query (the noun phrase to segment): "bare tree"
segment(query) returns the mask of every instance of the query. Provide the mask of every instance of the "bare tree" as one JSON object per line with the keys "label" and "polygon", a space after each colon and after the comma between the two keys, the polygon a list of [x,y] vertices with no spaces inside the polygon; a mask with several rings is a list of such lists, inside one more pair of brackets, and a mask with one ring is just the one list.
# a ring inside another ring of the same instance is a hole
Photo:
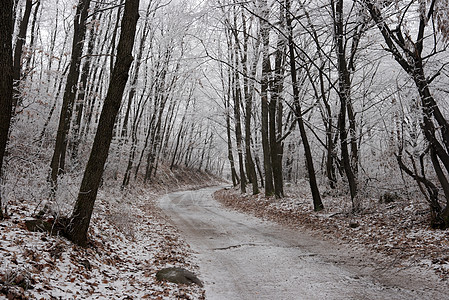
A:
{"label": "bare tree", "polygon": [[[412,11],[413,1],[404,3],[404,9],[399,11],[400,15],[398,24],[393,24],[393,30],[380,7],[370,0],[364,0],[367,9],[386,43],[387,50],[391,53],[398,64],[412,79],[418,91],[422,113],[422,119],[421,128],[427,141],[428,146],[422,154],[420,159],[421,163],[420,171],[416,168],[407,166],[403,161],[402,145],[397,156],[399,166],[419,184],[425,186],[421,190],[429,202],[433,213],[433,226],[447,228],[449,224],[449,182],[447,176],[449,169],[449,123],[440,108],[431,91],[430,84],[439,76],[440,71],[435,72],[432,76],[426,76],[425,68],[426,62],[440,52],[447,50],[447,29],[444,24],[435,24],[435,20],[447,14],[447,7],[437,7],[437,0],[433,0],[428,3],[421,1],[417,12]],[[445,206],[443,209],[439,202],[438,187],[426,177],[422,161],[425,155],[430,155],[430,159],[438,181],[445,197]],[[405,20],[414,14],[418,14],[418,21],[416,35],[414,40],[408,30]],[[446,43],[442,47],[438,47],[439,39],[438,34],[445,36],[442,43]],[[444,68],[444,63],[440,70]]]}
{"label": "bare tree", "polygon": [[268,107],[269,111],[269,136],[271,157],[273,173],[274,188],[275,196],[279,198],[284,197],[283,176],[283,141],[282,137],[283,133],[283,97],[286,54],[285,29],[285,8],[283,3],[279,3],[279,31],[275,54],[275,59],[274,70],[272,71],[271,90],[271,96]]}
{"label": "bare tree", "polygon": [[60,115],[55,146],[50,166],[51,168],[50,180],[52,185],[52,189],[56,188],[58,175],[65,169],[65,157],[67,145],[67,140],[72,116],[72,112],[77,89],[78,89],[78,80],[80,72],[80,67],[86,29],[86,23],[88,15],[88,11],[90,4],[90,0],[80,0],[77,7],[74,22],[74,33],[73,37],[71,58],[69,70],[63,98],[63,102]]}
{"label": "bare tree", "polygon": [[298,79],[297,81],[295,54],[295,47],[293,39],[293,32],[291,12],[291,0],[285,0],[286,14],[286,25],[288,33],[288,43],[290,66],[290,70],[292,81],[292,85],[294,101],[294,111],[296,116],[300,131],[302,141],[306,158],[307,168],[309,178],[309,182],[313,199],[314,209],[316,211],[322,210],[324,208],[319,191],[316,179],[315,171],[313,163],[313,159],[310,148],[304,123],[302,108],[300,103],[299,94]]}
{"label": "bare tree", "polygon": [[269,140],[269,102],[268,98],[269,78],[271,72],[271,68],[269,54],[269,35],[270,31],[269,14],[270,11],[266,0],[260,0],[258,1],[260,13],[260,33],[262,41],[262,67],[261,92],[260,90],[261,98],[261,124],[263,156],[265,177],[265,195],[270,196],[274,195],[273,172]]}
{"label": "bare tree", "polygon": [[[348,133],[346,127],[347,117],[347,112],[353,117],[350,93],[351,89],[350,74],[347,64],[346,57],[346,44],[344,32],[343,0],[337,0],[336,2],[332,1],[332,5],[334,10],[334,25],[336,45],[337,63],[339,86],[338,93],[340,101],[340,109],[338,122],[342,160],[344,169],[349,186],[353,210],[357,210],[358,207],[356,199],[357,191],[357,181],[355,169],[353,168],[353,164],[357,164],[357,162],[352,161],[349,155],[348,144]],[[352,126],[355,126],[355,121],[352,119]],[[354,150],[356,154],[357,145]]]}
{"label": "bare tree", "polygon": [[101,114],[100,119],[91,152],[84,174],[77,200],[74,209],[70,218],[70,223],[68,229],[68,237],[75,243],[82,246],[87,246],[87,233],[93,209],[108,153],[113,133],[113,128],[120,106],[127,81],[131,64],[133,60],[132,53],[138,17],[139,0],[127,0],[125,3],[124,13],[121,23],[121,31],[119,41],[117,48],[117,57],[115,65],[113,69],[110,83]]}

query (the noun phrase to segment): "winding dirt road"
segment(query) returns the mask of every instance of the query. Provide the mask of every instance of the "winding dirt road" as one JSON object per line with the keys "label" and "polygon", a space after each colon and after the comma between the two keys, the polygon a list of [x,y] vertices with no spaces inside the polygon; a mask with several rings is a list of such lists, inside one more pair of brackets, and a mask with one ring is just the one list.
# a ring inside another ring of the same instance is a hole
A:
{"label": "winding dirt road", "polygon": [[169,194],[160,199],[160,207],[171,219],[173,223],[181,232],[183,237],[195,253],[201,272],[200,277],[205,285],[207,299],[306,299],[448,299],[446,282],[440,282],[431,271],[424,276],[412,268],[400,268],[389,265],[383,259],[358,249],[354,249],[324,241],[310,234],[293,230],[240,213],[226,209],[213,199],[212,194],[217,188],[208,188],[203,190],[180,192]]}

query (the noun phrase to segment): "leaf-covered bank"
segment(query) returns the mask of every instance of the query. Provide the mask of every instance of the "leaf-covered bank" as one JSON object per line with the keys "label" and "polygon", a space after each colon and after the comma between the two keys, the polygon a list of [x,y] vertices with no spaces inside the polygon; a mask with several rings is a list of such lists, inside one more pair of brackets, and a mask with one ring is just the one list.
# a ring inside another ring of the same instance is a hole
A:
{"label": "leaf-covered bank", "polygon": [[430,212],[426,204],[418,199],[409,199],[397,197],[393,202],[387,203],[378,199],[365,199],[363,212],[356,214],[351,213],[350,201],[343,196],[330,196],[324,197],[325,209],[319,212],[313,212],[311,197],[306,184],[301,186],[289,187],[285,198],[279,199],[272,197],[267,198],[260,195],[240,195],[237,190],[227,189],[218,191],[213,196],[225,206],[241,211],[252,214],[258,217],[274,221],[293,228],[311,230],[314,236],[318,235],[335,241],[370,250],[384,255],[386,261],[401,268],[406,268],[410,266],[419,266],[425,269],[432,269],[440,276],[441,280],[446,282],[449,277],[449,230],[434,230],[429,227]]}
{"label": "leaf-covered bank", "polygon": [[[155,203],[157,198],[167,192],[176,190],[199,187],[214,183],[216,179],[202,172],[179,169],[158,177],[157,183],[150,186],[139,185],[121,192],[119,187],[105,186],[100,192],[89,232],[90,241],[86,249],[74,245],[63,237],[52,236],[45,232],[31,232],[26,229],[25,221],[36,214],[36,203],[17,199],[9,202],[7,208],[8,218],[0,222],[0,295],[10,299],[86,299],[90,298],[115,299],[204,299],[204,289],[194,285],[181,285],[156,281],[156,272],[162,268],[174,266],[188,269],[198,273],[198,267],[192,262],[190,248],[180,237],[178,232],[167,220]],[[48,222],[58,213],[54,208],[52,212],[41,217]]]}

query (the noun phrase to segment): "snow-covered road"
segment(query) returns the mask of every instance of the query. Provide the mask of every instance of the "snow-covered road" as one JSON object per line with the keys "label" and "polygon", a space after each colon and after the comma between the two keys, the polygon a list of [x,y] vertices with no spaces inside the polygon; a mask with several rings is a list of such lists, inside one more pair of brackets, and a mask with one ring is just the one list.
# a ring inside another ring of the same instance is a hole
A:
{"label": "snow-covered road", "polygon": [[361,250],[350,249],[345,246],[330,243],[310,234],[284,228],[274,223],[263,221],[254,217],[226,209],[213,199],[212,194],[217,188],[208,188],[203,190],[172,193],[160,198],[160,206],[182,233],[182,236],[196,254],[201,271],[200,278],[205,285],[207,299],[368,299],[442,299],[448,295],[443,293],[447,283],[434,281],[433,274],[420,275],[412,268],[398,268],[379,263],[374,257]]}

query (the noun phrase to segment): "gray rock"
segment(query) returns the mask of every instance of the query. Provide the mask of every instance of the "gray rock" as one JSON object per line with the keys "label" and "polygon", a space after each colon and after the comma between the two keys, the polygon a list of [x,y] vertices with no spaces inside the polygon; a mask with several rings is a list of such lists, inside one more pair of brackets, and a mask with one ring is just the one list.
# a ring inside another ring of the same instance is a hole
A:
{"label": "gray rock", "polygon": [[52,228],[52,223],[39,219],[34,219],[32,220],[25,220],[25,225],[28,230],[34,232],[51,232]]}
{"label": "gray rock", "polygon": [[172,267],[170,268],[165,268],[160,270],[156,273],[156,277],[158,281],[164,280],[175,283],[180,284],[190,284],[194,283],[201,287],[203,287],[203,285],[201,281],[197,278],[195,274],[185,269],[176,267]]}

